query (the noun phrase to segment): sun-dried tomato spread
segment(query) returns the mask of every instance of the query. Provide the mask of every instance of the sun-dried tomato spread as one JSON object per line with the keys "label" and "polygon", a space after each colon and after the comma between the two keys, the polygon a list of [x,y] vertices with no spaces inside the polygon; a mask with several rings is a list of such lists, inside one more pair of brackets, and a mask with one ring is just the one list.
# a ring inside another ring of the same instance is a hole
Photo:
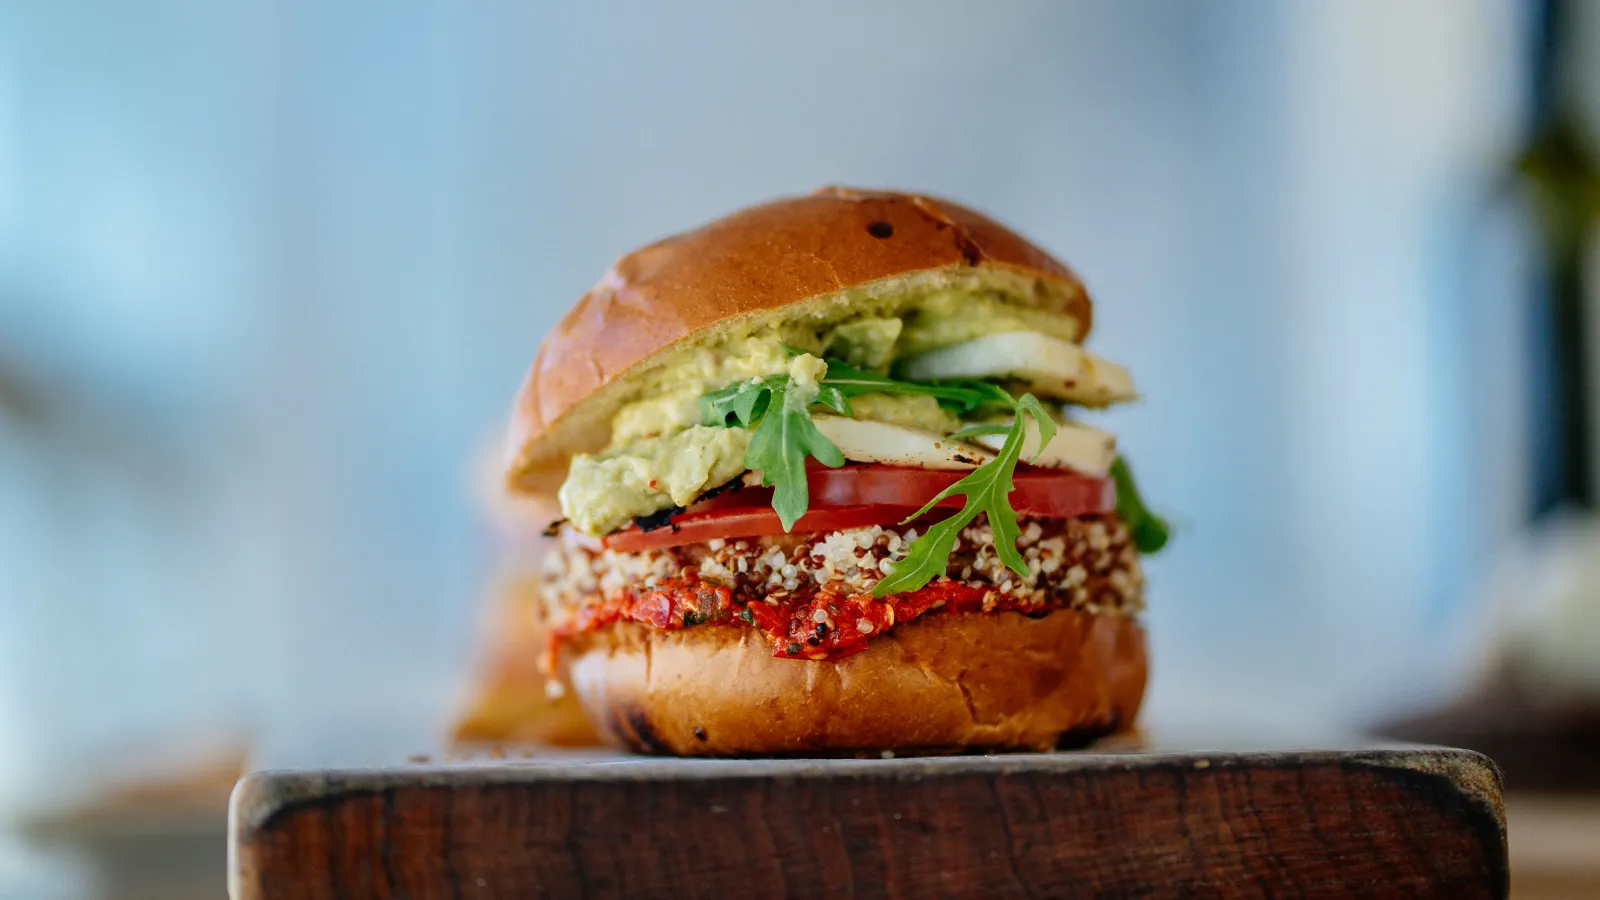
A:
{"label": "sun-dried tomato spread", "polygon": [[916,533],[878,526],[828,533],[706,543],[638,553],[621,553],[568,543],[552,554],[544,581],[556,642],[624,620],[667,630],[701,626],[754,627],[771,640],[776,657],[818,660],[843,658],[861,650],[872,637],[931,611],[1047,613],[1063,607],[1134,615],[1142,608],[1142,575],[1125,526],[1112,515],[1063,520],[1022,520],[1018,546],[1028,573],[1022,576],[998,562],[988,526],[980,523],[963,531],[946,574],[920,590],[874,598],[871,593],[889,561]]}
{"label": "sun-dried tomato spread", "polygon": [[961,612],[1017,611],[1040,614],[1065,604],[1030,605],[1015,597],[945,579],[918,590],[877,599],[868,594],[840,594],[814,589],[792,592],[779,599],[736,604],[731,588],[706,582],[692,568],[657,585],[581,608],[572,623],[558,630],[558,637],[594,630],[616,621],[641,622],[667,631],[702,625],[748,625],[759,629],[773,641],[775,657],[819,660],[843,658],[863,649],[871,637],[937,608]]}

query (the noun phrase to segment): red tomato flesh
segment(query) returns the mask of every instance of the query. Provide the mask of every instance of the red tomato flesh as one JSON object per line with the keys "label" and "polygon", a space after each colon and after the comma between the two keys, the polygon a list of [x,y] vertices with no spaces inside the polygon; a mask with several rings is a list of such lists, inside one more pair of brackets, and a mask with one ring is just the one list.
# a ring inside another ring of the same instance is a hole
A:
{"label": "red tomato flesh", "polygon": [[[865,464],[852,464],[833,469],[818,466],[807,471],[812,506],[882,505],[920,508],[930,498],[969,474],[970,470],[941,470]],[[1019,464],[1014,474],[1010,503],[1019,515],[1066,518],[1106,511],[1115,506],[1115,495],[1108,479],[1096,478],[1067,470],[1032,467]],[[941,500],[938,506],[960,508],[964,501],[961,496]]]}
{"label": "red tomato flesh", "polygon": [[[796,533],[834,531],[871,525],[884,525],[902,522],[935,495],[964,477],[970,470],[938,470],[867,464],[849,464],[833,469],[815,465],[807,470],[811,506],[790,531]],[[785,531],[771,506],[771,488],[736,489],[693,505],[666,525],[646,532],[633,525],[603,538],[604,547],[621,552],[634,552],[728,538],[780,535]],[[1111,481],[1066,470],[1017,466],[1009,501],[1019,515],[1053,518],[1070,518],[1110,511],[1115,506],[1115,492]],[[960,508],[965,499],[959,495],[940,500],[938,508]]]}

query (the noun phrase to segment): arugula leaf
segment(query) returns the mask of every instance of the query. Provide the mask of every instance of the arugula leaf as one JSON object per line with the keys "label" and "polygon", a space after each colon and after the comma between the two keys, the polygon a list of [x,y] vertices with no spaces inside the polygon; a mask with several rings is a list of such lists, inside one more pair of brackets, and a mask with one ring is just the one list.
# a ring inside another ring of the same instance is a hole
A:
{"label": "arugula leaf", "polygon": [[810,392],[798,388],[786,378],[782,384],[775,384],[770,388],[771,398],[769,407],[754,431],[743,461],[745,467],[762,471],[762,485],[775,487],[772,505],[787,533],[808,508],[809,494],[804,461],[809,455],[827,467],[838,467],[845,462],[842,451],[816,429],[808,408],[814,402],[822,402],[844,415],[849,413],[848,401],[836,391],[823,390],[810,397]]}
{"label": "arugula leaf", "polygon": [[749,429],[764,415],[770,401],[773,386],[788,383],[789,375],[780,374],[744,381],[698,397],[702,425],[728,427],[736,424]]}
{"label": "arugula leaf", "polygon": [[853,415],[846,395],[836,387],[823,383],[810,390],[797,387],[787,373],[747,381],[699,397],[702,424],[746,427],[753,432],[743,460],[744,467],[762,471],[762,485],[775,487],[772,505],[787,532],[806,511],[810,500],[804,462],[809,455],[830,468],[844,464],[843,452],[816,429],[809,410],[813,402],[825,405],[845,416]]}
{"label": "arugula leaf", "polygon": [[[1026,568],[1015,546],[1019,535],[1016,514],[1009,501],[1015,467],[1021,458],[1030,419],[1037,425],[1042,449],[1054,436],[1058,428],[1041,403],[1030,393],[1015,399],[998,385],[975,380],[911,383],[862,370],[837,360],[827,360],[827,371],[814,390],[796,387],[788,373],[752,379],[699,397],[702,425],[742,426],[754,431],[743,461],[746,467],[762,471],[763,485],[775,487],[773,505],[787,532],[806,511],[810,500],[804,464],[808,456],[831,468],[844,464],[843,452],[817,430],[809,412],[812,404],[822,404],[845,416],[854,415],[848,398],[874,392],[928,395],[964,413],[989,403],[1010,406],[1015,416],[1009,425],[971,425],[951,435],[955,440],[1000,433],[1007,436],[996,456],[933,498],[904,522],[924,516],[939,501],[959,493],[966,498],[961,511],[927,529],[873,590],[876,596],[919,589],[944,572],[961,531],[983,512],[990,522],[997,557],[1017,574],[1026,575]],[[1117,488],[1117,513],[1129,527],[1135,545],[1141,553],[1154,553],[1163,547],[1171,535],[1168,523],[1145,506],[1125,460],[1118,456],[1110,469]]]}
{"label": "arugula leaf", "polygon": [[1002,388],[984,381],[966,379],[920,383],[904,381],[857,368],[838,360],[829,358],[827,362],[828,370],[823,383],[838,389],[848,398],[867,393],[892,393],[931,396],[958,412],[969,412],[984,404],[1012,405],[1012,399]]}
{"label": "arugula leaf", "polygon": [[963,440],[974,437],[1008,434],[1011,430],[1011,426],[995,424],[988,425],[978,424],[967,426],[947,436],[952,439]]}
{"label": "arugula leaf", "polygon": [[810,402],[823,404],[841,415],[853,417],[853,409],[849,403],[847,395],[835,387],[824,381],[819,384],[817,396]]}
{"label": "arugula leaf", "polygon": [[1141,553],[1150,554],[1161,550],[1170,538],[1170,526],[1165,519],[1151,512],[1145,505],[1134,481],[1130,468],[1123,457],[1119,456],[1113,461],[1110,472],[1116,487],[1116,512],[1129,528],[1135,546]]}
{"label": "arugula leaf", "polygon": [[1016,514],[1008,499],[1013,487],[1014,470],[1021,457],[1029,418],[1034,420],[1040,432],[1042,448],[1055,435],[1056,425],[1036,398],[1029,393],[1012,402],[1016,412],[1001,449],[994,458],[930,499],[923,507],[904,521],[909,522],[925,514],[943,499],[959,494],[965,497],[964,505],[957,513],[931,527],[911,544],[905,557],[893,563],[889,573],[873,590],[874,596],[917,590],[944,573],[961,531],[981,513],[986,514],[992,530],[996,556],[1019,575],[1027,575],[1027,569],[1015,546],[1019,533]]}
{"label": "arugula leaf", "polygon": [[1029,459],[1030,463],[1036,461],[1043,448],[1053,440],[1057,432],[1057,425],[1040,402],[1032,394],[1024,394],[1015,404],[1016,414],[1012,424],[1013,429],[1021,425],[1022,438],[1019,443],[1025,443],[1026,433],[1024,418],[1025,413],[1033,418],[1039,431],[1039,442],[1034,456]]}

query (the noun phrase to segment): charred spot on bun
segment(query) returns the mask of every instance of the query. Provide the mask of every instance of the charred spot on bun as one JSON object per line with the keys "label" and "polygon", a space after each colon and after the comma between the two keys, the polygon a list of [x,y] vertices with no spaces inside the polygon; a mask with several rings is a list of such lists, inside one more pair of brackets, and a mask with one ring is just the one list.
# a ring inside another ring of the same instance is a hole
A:
{"label": "charred spot on bun", "polygon": [[556,496],[564,515],[540,585],[553,636],[546,664],[571,687],[593,723],[615,743],[642,752],[688,755],[832,754],[1046,748],[1083,741],[1132,725],[1147,676],[1140,555],[1160,549],[1168,528],[1143,505],[1112,435],[1083,421],[1087,411],[1138,398],[1128,369],[1082,347],[1091,327],[1091,301],[1073,271],[992,218],[940,198],[832,188],[748,209],[627,255],[564,317],[540,348],[514,405],[506,477],[510,491]]}

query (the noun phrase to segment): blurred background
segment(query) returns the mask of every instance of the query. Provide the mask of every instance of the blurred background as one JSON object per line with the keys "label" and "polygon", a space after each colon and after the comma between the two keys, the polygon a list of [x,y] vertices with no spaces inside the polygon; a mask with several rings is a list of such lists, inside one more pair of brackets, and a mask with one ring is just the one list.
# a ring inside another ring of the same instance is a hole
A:
{"label": "blurred background", "polygon": [[[1600,201],[1600,6],[1503,0],[815,2],[641,3],[0,0],[0,819],[24,823],[13,840],[0,837],[0,896],[138,896],[130,865],[190,877],[195,896],[221,896],[220,799],[240,768],[388,762],[436,748],[466,689],[496,543],[481,484],[503,414],[545,330],[626,249],[758,200],[837,182],[943,193],[996,213],[1079,269],[1097,300],[1094,348],[1133,367],[1148,402],[1107,415],[1151,500],[1179,523],[1179,538],[1149,565],[1155,670],[1147,719],[1159,734],[1271,728],[1309,740],[1366,729],[1490,741],[1532,730],[1560,746],[1573,779],[1544,786],[1568,796],[1600,744],[1600,535],[1588,519],[1600,464],[1600,306],[1592,299],[1593,214]],[[1553,830],[1595,840],[1594,820]],[[173,881],[148,896],[185,897]]]}

